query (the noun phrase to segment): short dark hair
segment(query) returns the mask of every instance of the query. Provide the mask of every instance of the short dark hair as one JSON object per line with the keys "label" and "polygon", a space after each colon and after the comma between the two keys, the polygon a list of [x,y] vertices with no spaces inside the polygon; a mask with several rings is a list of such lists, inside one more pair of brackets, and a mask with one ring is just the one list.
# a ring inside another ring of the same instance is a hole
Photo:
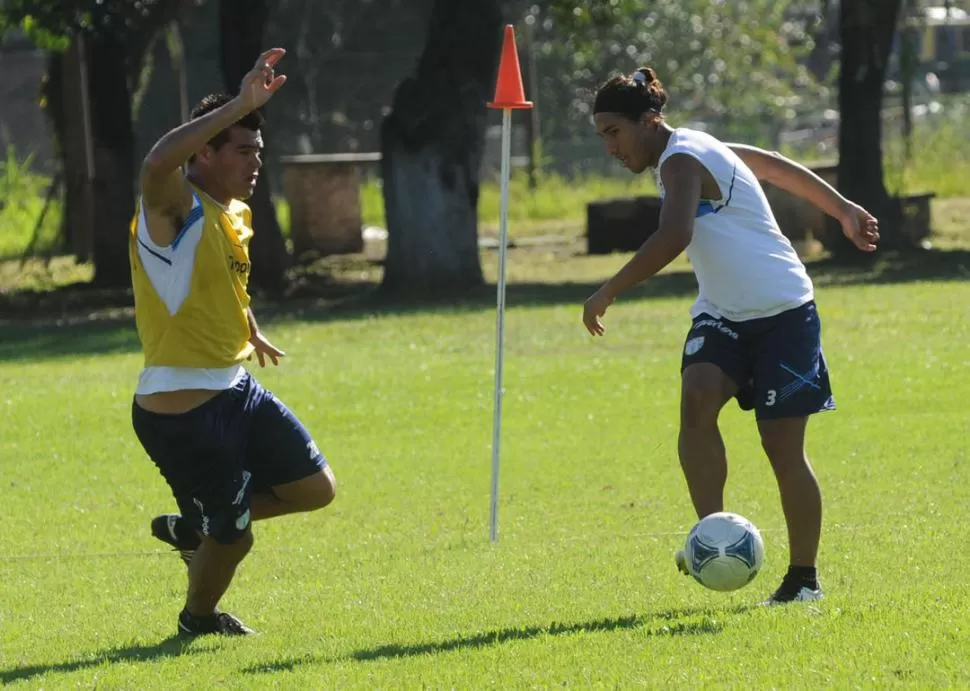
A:
{"label": "short dark hair", "polygon": [[[225,93],[212,93],[201,99],[191,110],[190,121],[199,118],[229,103],[233,97]],[[249,113],[233,125],[243,127],[254,132],[260,130],[265,122],[265,117],[257,110]],[[217,150],[229,140],[229,128],[226,128],[211,139],[208,144]]]}
{"label": "short dark hair", "polygon": [[636,121],[646,112],[652,112],[661,115],[667,100],[667,93],[651,67],[641,67],[631,75],[618,74],[609,79],[598,88],[595,99],[593,113],[610,112],[621,114],[630,119]]}

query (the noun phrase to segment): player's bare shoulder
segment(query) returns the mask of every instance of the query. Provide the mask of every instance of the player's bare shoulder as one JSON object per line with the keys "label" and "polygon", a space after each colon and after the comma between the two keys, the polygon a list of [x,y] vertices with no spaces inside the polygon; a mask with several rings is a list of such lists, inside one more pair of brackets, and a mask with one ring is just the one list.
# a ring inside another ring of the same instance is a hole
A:
{"label": "player's bare shoulder", "polygon": [[152,241],[160,247],[167,247],[174,241],[183,221],[191,210],[193,199],[192,191],[181,168],[167,173],[160,173],[151,169],[151,164],[147,159],[142,168],[139,182],[141,209],[144,215],[148,233]]}

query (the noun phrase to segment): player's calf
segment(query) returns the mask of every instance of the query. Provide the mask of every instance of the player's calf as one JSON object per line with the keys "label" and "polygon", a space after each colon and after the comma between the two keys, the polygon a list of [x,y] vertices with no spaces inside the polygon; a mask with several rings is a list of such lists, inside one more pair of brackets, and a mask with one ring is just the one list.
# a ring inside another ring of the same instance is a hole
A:
{"label": "player's calf", "polygon": [[723,492],[727,476],[727,464],[726,453],[717,423],[719,412],[737,389],[736,385],[715,365],[708,363],[699,363],[686,366],[682,376],[680,430],[678,444],[679,458],[698,518],[723,510]]}
{"label": "player's calf", "polygon": [[763,446],[772,466],[778,485],[788,531],[791,564],[800,567],[815,567],[821,534],[822,514],[822,500],[819,485],[804,451],[804,442],[807,417],[766,420],[759,420],[758,424]]}
{"label": "player's calf", "polygon": [[205,536],[189,567],[189,584],[186,602],[186,610],[195,617],[207,617],[216,613],[219,601],[228,589],[237,568],[249,552],[253,544],[253,536],[248,528],[233,536],[220,536],[218,540]]}

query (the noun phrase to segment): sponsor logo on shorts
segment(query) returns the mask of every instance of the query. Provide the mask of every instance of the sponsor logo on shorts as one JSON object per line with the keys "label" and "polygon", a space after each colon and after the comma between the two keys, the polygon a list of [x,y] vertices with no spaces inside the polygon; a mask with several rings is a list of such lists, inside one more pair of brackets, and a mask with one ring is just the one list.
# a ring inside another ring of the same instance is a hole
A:
{"label": "sponsor logo on shorts", "polygon": [[686,343],[685,348],[685,355],[690,356],[696,354],[703,346],[705,338],[702,336],[689,339]]}
{"label": "sponsor logo on shorts", "polygon": [[717,330],[735,340],[739,340],[739,334],[735,331],[724,325],[720,320],[712,319],[705,319],[699,321],[694,324],[694,330],[707,326],[717,329]]}
{"label": "sponsor logo on shorts", "polygon": [[205,513],[203,503],[198,499],[193,497],[193,502],[198,508],[201,518],[201,530],[202,534],[207,536],[210,535],[210,522],[209,518]]}
{"label": "sponsor logo on shorts", "polygon": [[244,513],[239,516],[236,521],[235,524],[236,529],[240,531],[245,530],[250,520],[250,511],[248,508]]}
{"label": "sponsor logo on shorts", "polygon": [[233,504],[241,504],[244,498],[246,488],[251,478],[251,472],[244,470],[242,472],[242,484],[233,501]]}

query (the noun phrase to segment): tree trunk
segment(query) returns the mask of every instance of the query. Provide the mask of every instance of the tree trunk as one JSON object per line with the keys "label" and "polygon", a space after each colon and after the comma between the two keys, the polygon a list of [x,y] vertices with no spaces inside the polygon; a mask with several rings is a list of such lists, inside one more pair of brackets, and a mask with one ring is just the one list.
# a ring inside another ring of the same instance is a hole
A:
{"label": "tree trunk", "polygon": [[920,38],[918,27],[922,24],[918,7],[913,6],[909,0],[902,0],[902,17],[900,33],[899,72],[903,108],[902,121],[902,132],[904,143],[904,165],[908,166],[911,160],[913,127],[912,113],[913,81],[917,70],[919,57],[917,53]]}
{"label": "tree trunk", "polygon": [[95,165],[93,246],[92,251],[95,268],[94,284],[104,287],[124,287],[130,284],[128,256],[128,229],[134,209],[135,195],[134,135],[131,114],[131,96],[126,70],[118,67],[128,64],[127,45],[117,37],[104,33],[87,38],[88,58],[88,78]]}
{"label": "tree trunk", "polygon": [[60,160],[62,175],[63,209],[58,238],[58,250],[68,251],[72,248],[73,230],[78,225],[83,180],[79,177],[83,171],[83,161],[79,164],[75,153],[79,143],[84,144],[79,135],[73,136],[70,126],[80,124],[81,117],[70,96],[67,89],[76,89],[63,75],[76,73],[76,69],[71,67],[77,51],[68,50],[63,52],[49,52],[46,59],[47,72],[42,91],[46,102],[44,110],[53,133],[54,149]]}
{"label": "tree trunk", "polygon": [[382,168],[384,199],[389,238],[382,289],[390,292],[436,297],[483,284],[477,239],[477,206],[479,191],[479,167],[483,149],[487,99],[491,99],[501,42],[502,18],[498,0],[435,0],[432,8],[428,38],[415,75],[402,82],[394,96],[391,113],[382,121]]}
{"label": "tree trunk", "polygon": [[[107,287],[129,286],[127,232],[134,206],[135,190],[134,137],[131,106],[130,71],[138,72],[143,56],[152,36],[165,21],[170,21],[189,0],[168,0],[156,3],[142,17],[142,24],[132,37],[119,30],[80,33],[66,52],[48,54],[48,77],[43,88],[48,103],[46,111],[51,124],[62,169],[64,201],[60,242],[62,248],[72,250],[81,262],[93,260],[95,267],[94,284]],[[92,150],[88,151],[84,112],[87,101]],[[89,181],[88,167],[89,153],[93,168],[93,179]],[[84,72],[84,84],[79,78]]]}
{"label": "tree trunk", "polygon": [[[269,14],[266,0],[223,0],[220,4],[220,61],[225,84],[231,93],[237,93],[243,77],[254,65],[258,57],[266,48],[263,44],[263,33]],[[254,232],[250,247],[252,263],[251,280],[255,286],[276,296],[281,296],[285,283],[285,273],[289,258],[267,182],[270,156],[264,155],[263,171],[264,181],[257,185],[252,196],[247,202],[252,209]]]}
{"label": "tree trunk", "polygon": [[[841,62],[839,80],[839,96],[840,114],[838,186],[844,196],[866,208],[879,219],[883,247],[892,248],[902,246],[900,212],[885,188],[882,154],[882,121],[881,117],[884,82],[900,8],[901,0],[842,0],[840,10]],[[857,250],[834,225],[823,243],[834,255],[855,258],[869,256]]]}

